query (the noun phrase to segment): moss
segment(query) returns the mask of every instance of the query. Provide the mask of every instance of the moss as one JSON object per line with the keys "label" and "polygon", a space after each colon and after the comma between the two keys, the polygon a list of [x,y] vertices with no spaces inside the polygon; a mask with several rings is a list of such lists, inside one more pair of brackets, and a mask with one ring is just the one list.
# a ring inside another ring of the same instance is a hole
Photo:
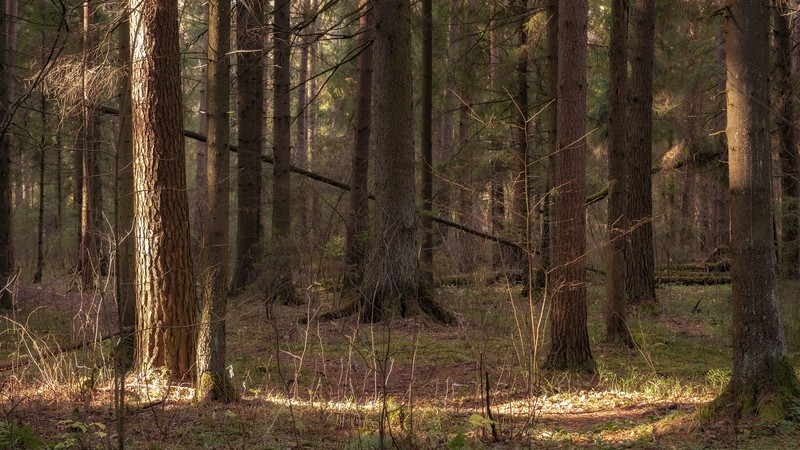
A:
{"label": "moss", "polygon": [[229,402],[239,400],[239,395],[230,379],[226,376],[218,377],[209,372],[206,372],[201,375],[197,392],[199,401],[212,401]]}

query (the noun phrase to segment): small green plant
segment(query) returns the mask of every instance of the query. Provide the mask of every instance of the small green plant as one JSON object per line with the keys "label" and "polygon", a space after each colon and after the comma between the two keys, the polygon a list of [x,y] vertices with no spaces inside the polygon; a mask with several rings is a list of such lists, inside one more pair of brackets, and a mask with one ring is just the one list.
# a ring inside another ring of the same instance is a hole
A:
{"label": "small green plant", "polygon": [[31,427],[27,425],[17,426],[8,422],[0,421],[0,448],[29,449],[34,449],[39,448],[38,440],[35,436]]}
{"label": "small green plant", "polygon": [[730,380],[731,375],[731,371],[726,369],[712,369],[707,372],[705,377],[707,382],[710,384],[713,389],[717,390],[721,390],[727,385]]}

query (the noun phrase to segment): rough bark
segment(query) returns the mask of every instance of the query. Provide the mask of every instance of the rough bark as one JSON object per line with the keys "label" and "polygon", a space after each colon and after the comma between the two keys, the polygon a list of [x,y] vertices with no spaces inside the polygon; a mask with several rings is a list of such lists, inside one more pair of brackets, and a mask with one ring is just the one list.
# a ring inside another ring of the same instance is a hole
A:
{"label": "rough bark", "polygon": [[136,320],[135,258],[134,207],[133,148],[131,122],[131,80],[130,75],[131,65],[130,28],[128,19],[119,23],[117,31],[119,40],[119,65],[122,70],[119,81],[118,100],[120,109],[117,147],[116,238],[116,287],[119,324],[123,334],[119,346],[122,370],[126,370],[132,366]]}
{"label": "rough bark", "polygon": [[357,59],[356,98],[356,108],[354,114],[354,142],[352,158],[348,224],[346,233],[345,264],[343,286],[344,291],[358,289],[362,282],[367,254],[368,226],[368,200],[369,144],[371,131],[372,65],[373,18],[368,0],[360,0],[361,16],[359,20],[360,30],[357,45],[365,47]]}
{"label": "rough bark", "polygon": [[234,294],[244,288],[257,277],[256,264],[260,257],[262,227],[261,216],[262,164],[261,160],[264,135],[264,74],[262,33],[264,28],[265,14],[263,0],[238,1],[236,5],[237,23],[237,60],[238,163],[237,191],[238,195],[237,240],[237,254],[231,290]]}
{"label": "rough bark", "polygon": [[590,348],[587,325],[586,274],[585,265],[586,237],[585,196],[586,136],[587,54],[588,9],[587,0],[561,0],[559,4],[558,67],[558,93],[557,142],[554,217],[558,225],[553,236],[552,254],[554,266],[553,297],[550,315],[551,346],[544,366],[551,369],[593,372],[595,367]]}
{"label": "rough bark", "polygon": [[42,125],[41,135],[39,145],[40,149],[39,170],[39,187],[38,210],[37,233],[37,258],[36,269],[33,279],[33,283],[41,283],[43,274],[44,262],[44,232],[45,210],[44,206],[45,200],[45,174],[47,142],[47,104],[43,93],[40,97],[40,113]]}
{"label": "rough bark", "polygon": [[626,290],[629,305],[640,306],[657,304],[655,285],[654,249],[652,221],[652,126],[653,92],[654,10],[654,0],[633,0],[633,39],[630,88],[630,121],[626,154],[629,164],[626,172],[627,182],[627,215],[630,228],[628,246],[626,254],[627,265]]}
{"label": "rough bark", "polygon": [[611,27],[609,57],[610,84],[609,101],[609,143],[608,168],[609,194],[607,224],[609,244],[607,248],[606,302],[605,309],[606,331],[605,341],[610,342],[623,342],[629,345],[633,342],[626,320],[625,271],[625,238],[624,233],[627,227],[625,212],[626,199],[625,154],[627,124],[626,115],[627,46],[628,8],[628,0],[613,0],[611,6]]}
{"label": "rough bark", "polygon": [[547,50],[546,88],[549,105],[546,110],[544,118],[546,134],[546,144],[548,155],[548,163],[546,192],[543,202],[542,232],[541,247],[541,260],[542,268],[546,271],[550,270],[552,261],[551,252],[551,237],[554,231],[554,226],[551,207],[553,195],[557,146],[557,117],[558,109],[557,98],[558,76],[558,0],[548,0],[546,7],[546,12],[548,19],[546,30]]}
{"label": "rough bark", "polygon": [[[299,50],[300,54],[298,72],[298,79],[295,123],[296,127],[295,142],[295,152],[297,165],[308,170],[309,155],[308,150],[308,126],[309,100],[308,92],[310,36],[305,30],[301,30]],[[299,179],[296,193],[297,205],[297,228],[300,236],[307,236],[309,231],[308,214],[307,184],[305,179]],[[302,0],[302,23],[307,23],[310,16],[310,0]]]}
{"label": "rough bark", "polygon": [[230,153],[229,149],[230,131],[229,115],[230,91],[230,65],[229,60],[231,33],[230,0],[210,0],[208,4],[209,20],[207,59],[208,76],[207,95],[207,181],[205,220],[206,227],[203,244],[203,256],[204,264],[197,349],[197,364],[198,398],[208,401],[230,401],[236,397],[235,390],[227,375],[226,364],[226,319],[229,266],[229,221],[230,207],[229,203]]}
{"label": "rough bark", "polygon": [[[440,183],[436,194],[437,202],[441,211],[439,216],[448,219],[453,216],[452,212],[450,180],[457,173],[453,169],[453,154],[455,134],[455,116],[459,109],[459,105],[464,95],[457,95],[456,77],[455,72],[460,56],[461,24],[461,12],[463,5],[463,0],[450,0],[449,12],[447,62],[441,119],[440,123],[438,147],[439,151],[438,159],[442,167],[441,171],[445,181]],[[447,229],[441,230],[446,237]]]}
{"label": "rough bark", "polygon": [[176,0],[138,0],[131,2],[132,82],[132,116],[135,201],[136,273],[138,323],[135,359],[139,369],[146,371],[156,367],[165,367],[173,379],[192,379],[196,370],[197,305],[190,254],[189,215],[186,187],[185,156],[182,132],[181,78],[178,33],[178,9]]}
{"label": "rough bark", "polygon": [[794,114],[792,76],[792,43],[791,22],[793,18],[792,10],[786,7],[785,0],[774,0],[773,10],[773,28],[775,36],[775,100],[775,120],[778,132],[779,155],[781,163],[781,234],[780,273],[783,278],[792,279],[800,278],[800,213],[798,209],[798,197],[800,197],[800,184],[797,179],[800,174],[800,163],[794,137]]}
{"label": "rough bark", "polygon": [[290,22],[291,0],[279,0],[275,3],[273,32],[274,40],[274,103],[273,126],[273,154],[275,161],[273,168],[272,236],[271,254],[272,264],[267,297],[270,301],[275,300],[285,303],[296,303],[292,272],[295,249],[291,241],[291,182],[290,175],[291,153],[291,140],[290,129],[291,125],[290,58]]}
{"label": "rough bark", "polygon": [[[193,218],[191,230],[194,234],[192,244],[192,253],[193,261],[202,262],[202,243],[205,230],[204,212],[207,208],[206,192],[207,188],[207,141],[196,141],[194,146],[195,152],[195,181]],[[198,93],[199,95],[198,129],[205,132],[207,128],[207,107],[206,98],[208,74],[207,65],[204,60],[201,69]],[[198,39],[201,54],[206,56],[208,45],[208,33],[203,33]],[[208,24],[208,4],[203,5],[203,23]],[[202,264],[195,264],[195,270],[202,271]]]}
{"label": "rough bark", "polygon": [[800,391],[795,373],[787,358],[787,348],[779,311],[772,223],[771,192],[771,160],[769,140],[769,40],[769,8],[760,0],[732,0],[727,2],[728,14],[726,19],[727,117],[732,234],[730,251],[733,286],[732,295],[733,368],[729,384],[711,408],[714,412],[737,419],[748,415],[770,420],[782,420],[789,412],[786,401],[797,401]]}

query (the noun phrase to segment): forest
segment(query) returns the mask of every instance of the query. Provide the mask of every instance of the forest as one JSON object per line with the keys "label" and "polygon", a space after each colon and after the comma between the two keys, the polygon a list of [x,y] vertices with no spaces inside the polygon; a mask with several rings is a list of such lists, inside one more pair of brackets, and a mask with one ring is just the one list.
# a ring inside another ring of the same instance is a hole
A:
{"label": "forest", "polygon": [[800,448],[800,117],[795,113],[800,75],[800,2],[782,0],[0,0],[0,449],[330,448],[335,449],[638,448]]}

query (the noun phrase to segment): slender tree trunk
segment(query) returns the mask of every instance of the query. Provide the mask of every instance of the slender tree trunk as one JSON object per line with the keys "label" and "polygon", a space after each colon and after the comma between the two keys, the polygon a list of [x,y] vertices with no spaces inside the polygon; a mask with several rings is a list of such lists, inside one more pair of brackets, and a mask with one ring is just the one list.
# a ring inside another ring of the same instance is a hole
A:
{"label": "slender tree trunk", "polygon": [[[528,0],[514,0],[514,11],[519,21],[517,33],[519,57],[516,67],[517,83],[517,91],[515,100],[516,116],[512,183],[513,197],[513,223],[520,245],[528,249],[530,243],[529,216],[529,182],[528,97],[528,34],[526,29],[528,18]],[[518,249],[513,249],[514,267],[521,269],[526,285],[524,289],[528,288],[531,281],[530,276],[531,251],[522,252]]]}
{"label": "slender tree trunk", "polygon": [[352,156],[351,183],[348,224],[346,233],[345,268],[343,287],[345,291],[358,289],[361,285],[364,274],[368,233],[368,215],[369,211],[368,198],[369,145],[371,129],[372,73],[372,55],[373,23],[371,7],[367,0],[361,0],[360,5],[361,11],[358,45],[365,47],[357,59],[356,104],[354,115],[354,143]]}
{"label": "slender tree trunk", "polygon": [[267,298],[285,303],[295,303],[299,300],[295,296],[292,273],[295,249],[292,243],[291,222],[291,181],[290,177],[291,145],[290,128],[291,124],[290,59],[290,22],[291,0],[277,0],[274,12],[274,103],[273,136],[274,154],[273,177],[272,246],[273,274]]}
{"label": "slender tree trunk", "polygon": [[717,412],[735,419],[752,415],[769,420],[781,420],[790,414],[788,402],[795,401],[800,393],[796,374],[787,357],[787,348],[780,316],[772,229],[771,162],[769,139],[769,18],[768,7],[760,0],[732,0],[728,2],[728,14],[726,18],[727,93],[727,136],[728,140],[732,230],[731,249],[733,327],[733,367],[730,382],[713,406]]}
{"label": "slender tree trunk", "polygon": [[86,288],[93,288],[99,285],[99,278],[101,274],[100,225],[100,212],[98,208],[99,200],[100,186],[96,132],[95,109],[91,92],[93,88],[90,78],[93,64],[91,53],[94,45],[93,26],[95,7],[91,0],[87,0],[84,4],[83,13],[83,57],[82,68],[83,112],[81,134],[81,212],[81,233],[78,268],[81,285]]}
{"label": "slender tree trunk", "polygon": [[629,306],[643,306],[656,304],[653,231],[652,226],[652,134],[654,15],[654,0],[633,0],[633,57],[631,62],[632,70],[630,86],[630,121],[626,154],[629,163],[626,174],[627,182],[627,215],[630,228],[629,245],[626,254],[627,263],[626,290]]}
{"label": "slender tree trunk", "polygon": [[554,226],[551,207],[553,195],[557,146],[557,120],[558,106],[557,102],[558,74],[558,48],[559,42],[558,37],[559,27],[558,12],[559,0],[548,0],[546,5],[547,23],[546,31],[547,49],[546,89],[549,104],[544,116],[546,132],[546,146],[548,150],[548,163],[546,193],[543,202],[543,211],[541,249],[542,256],[541,263],[545,273],[550,270],[552,261],[551,248]]}
{"label": "slender tree trunk", "polygon": [[[13,293],[11,284],[14,273],[14,265],[12,231],[12,217],[11,213],[12,201],[10,154],[9,138],[7,133],[8,125],[12,117],[9,113],[9,82],[7,68],[6,37],[6,33],[0,33],[0,127],[0,187],[0,310],[9,310],[13,305]],[[0,0],[0,30],[5,30],[7,25],[6,0]]]}
{"label": "slender tree trunk", "polygon": [[[454,146],[456,113],[460,110],[459,104],[464,100],[457,95],[456,76],[456,69],[460,55],[461,23],[461,12],[463,5],[463,0],[450,0],[447,57],[447,64],[443,97],[443,111],[441,117],[438,146],[439,150],[439,159],[445,181],[441,182],[436,195],[441,217],[448,219],[453,216],[453,207],[451,197],[451,180],[457,172],[453,169],[453,150]],[[441,231],[445,237],[448,229],[442,227]]]}
{"label": "slender tree trunk", "polygon": [[[309,108],[308,81],[309,75],[308,71],[310,39],[306,30],[301,30],[300,61],[298,73],[296,128],[295,148],[297,163],[302,169],[308,169],[308,130],[307,123]],[[305,179],[298,180],[297,199],[298,231],[300,236],[308,236],[308,213],[306,192],[307,184]],[[310,16],[310,0],[302,0],[302,20],[305,24]]]}
{"label": "slender tree trunk", "polygon": [[136,362],[140,369],[147,371],[156,367],[165,367],[173,379],[192,379],[196,371],[197,307],[190,253],[189,217],[183,136],[177,0],[136,0],[131,2],[132,76],[132,116],[135,199],[136,275],[138,323],[137,328]]}
{"label": "slender tree trunk", "polygon": [[237,259],[230,293],[235,293],[245,288],[257,275],[256,264],[260,257],[262,226],[261,218],[262,156],[264,136],[264,72],[262,35],[265,22],[264,0],[238,1],[236,5],[237,23],[237,46],[240,51],[237,55],[238,61],[237,70],[238,154],[238,173],[237,190],[238,194],[237,245]]}
{"label": "slender tree trunk", "polygon": [[[194,233],[194,239],[192,243],[192,251],[193,261],[199,262],[194,266],[197,271],[202,272],[202,245],[205,234],[205,212],[208,208],[206,196],[207,190],[207,142],[195,141],[195,182],[193,219],[191,228]],[[208,73],[207,61],[204,57],[201,69],[199,87],[198,130],[207,131],[207,95]],[[200,46],[199,51],[206,57],[208,50],[208,34],[204,33],[198,38]],[[203,14],[204,24],[208,25],[209,19],[208,2],[203,5]]]}
{"label": "slender tree trunk", "polygon": [[116,288],[119,324],[123,334],[119,346],[121,368],[124,372],[132,366],[135,342],[136,310],[135,268],[136,260],[136,239],[134,227],[134,202],[135,192],[133,174],[133,148],[131,122],[131,63],[130,24],[128,20],[124,20],[119,23],[117,30],[119,42],[119,65],[121,69],[118,92],[119,114],[119,128],[117,140],[116,229]]}
{"label": "slender tree trunk", "polygon": [[55,144],[55,150],[57,158],[56,163],[56,193],[57,211],[55,227],[59,232],[62,228],[63,222],[63,206],[64,202],[63,193],[63,151],[64,151],[61,140],[61,132],[60,125],[56,131]]}
{"label": "slender tree trunk", "polygon": [[800,197],[800,184],[798,180],[800,173],[800,163],[794,137],[794,114],[792,76],[792,43],[791,22],[793,18],[792,9],[784,7],[784,0],[774,0],[773,15],[773,27],[775,35],[775,76],[776,122],[779,138],[779,153],[781,164],[781,206],[781,246],[780,273],[783,278],[792,279],[800,279],[800,213],[798,209],[798,197]]}
{"label": "slender tree trunk", "polygon": [[43,274],[44,258],[44,232],[45,210],[44,206],[45,200],[45,173],[46,159],[47,137],[47,105],[44,94],[40,95],[40,111],[42,123],[42,129],[40,141],[39,180],[38,218],[37,227],[37,259],[36,270],[33,279],[33,283],[41,283]]}
{"label": "slender tree trunk", "polygon": [[546,368],[594,372],[595,366],[590,348],[587,326],[586,275],[585,267],[586,237],[585,197],[586,136],[587,54],[588,7],[587,0],[560,0],[559,5],[559,39],[557,144],[554,218],[558,225],[553,236],[554,288],[550,317],[551,347],[545,363]]}
{"label": "slender tree trunk", "polygon": [[627,44],[628,0],[613,0],[611,6],[612,10],[611,35],[609,55],[610,80],[609,107],[609,158],[608,165],[609,195],[607,220],[609,244],[607,252],[606,300],[605,313],[607,342],[623,342],[629,345],[633,342],[626,320],[625,271],[625,238],[624,233],[628,226],[625,214],[626,197],[625,154],[627,124],[626,115]]}
{"label": "slender tree trunk", "polygon": [[230,99],[230,66],[229,59],[231,35],[230,0],[210,0],[208,4],[209,18],[207,65],[208,70],[207,101],[207,139],[207,187],[206,198],[208,206],[205,211],[206,232],[204,236],[203,249],[204,266],[197,350],[198,397],[208,401],[229,401],[236,397],[235,390],[227,375],[226,363],[226,319],[229,266],[229,228],[230,128],[228,115]]}
{"label": "slender tree trunk", "polygon": [[431,0],[422,0],[422,79],[421,136],[422,182],[421,190],[423,215],[420,221],[422,232],[421,265],[422,283],[427,286],[433,286],[433,224],[430,216],[433,210],[433,162],[432,139],[432,86],[433,82],[432,57],[433,41],[432,4]]}

